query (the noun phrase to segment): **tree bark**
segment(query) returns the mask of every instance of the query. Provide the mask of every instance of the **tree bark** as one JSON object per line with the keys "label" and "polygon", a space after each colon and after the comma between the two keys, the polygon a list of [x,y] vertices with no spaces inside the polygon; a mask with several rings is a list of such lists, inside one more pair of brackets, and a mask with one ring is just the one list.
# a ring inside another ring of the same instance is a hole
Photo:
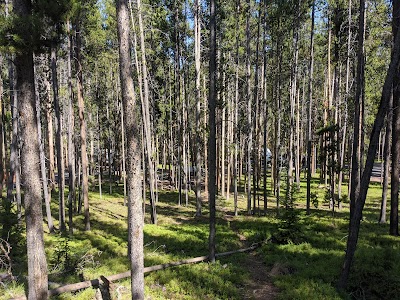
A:
{"label": "tree bark", "polygon": [[[16,86],[18,101],[18,107],[20,128],[21,148],[22,181],[23,183],[25,210],[28,272],[28,300],[47,299],[48,295],[48,288],[47,265],[44,247],[42,206],[41,189],[39,165],[39,144],[37,132],[37,122],[35,102],[34,68],[33,63],[33,54],[31,49],[27,48],[17,54],[14,61],[16,66],[17,80]],[[14,0],[14,13],[19,17],[27,19],[31,14],[31,1],[21,0]]]}
{"label": "tree bark", "polygon": [[138,116],[136,112],[136,100],[130,62],[131,62],[130,54],[129,39],[130,32],[129,19],[128,0],[117,0],[117,18],[119,49],[120,78],[121,82],[122,98],[127,143],[126,160],[126,174],[128,205],[128,225],[129,253],[131,268],[131,281],[132,299],[144,299],[144,278],[143,271],[144,267],[143,246],[143,219],[142,202],[140,142],[140,124]]}

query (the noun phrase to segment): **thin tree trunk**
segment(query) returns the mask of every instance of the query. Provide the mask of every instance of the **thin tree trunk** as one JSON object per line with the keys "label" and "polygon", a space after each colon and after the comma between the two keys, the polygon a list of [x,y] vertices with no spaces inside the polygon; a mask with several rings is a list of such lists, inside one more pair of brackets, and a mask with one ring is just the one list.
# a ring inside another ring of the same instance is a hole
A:
{"label": "thin tree trunk", "polygon": [[307,143],[307,205],[306,203],[307,214],[310,214],[311,192],[311,178],[312,174],[311,165],[312,136],[312,117],[313,95],[313,83],[314,61],[314,37],[315,15],[315,1],[313,0],[312,7],[311,25],[310,46],[310,53],[309,76],[309,80],[308,89],[309,95],[308,95],[307,118],[307,133],[306,137]]}
{"label": "thin tree trunk", "polygon": [[234,125],[235,123],[234,130],[234,141],[235,145],[234,154],[234,215],[237,216],[238,214],[238,179],[239,181],[238,175],[239,171],[238,152],[240,137],[238,119],[239,121],[239,34],[238,36],[239,27],[240,0],[237,0],[236,9],[236,29],[235,33],[236,39],[235,68],[235,105],[234,103],[235,108]]}
{"label": "thin tree trunk", "polygon": [[50,184],[49,185],[49,194],[51,195],[53,188],[54,190],[55,184],[55,170],[54,172],[55,164],[54,148],[53,121],[53,113],[52,115],[53,110],[51,106],[51,90],[50,83],[46,78],[45,82],[47,91],[48,98],[48,102],[46,106],[47,132],[49,161],[48,171]]}
{"label": "thin tree trunk", "polygon": [[143,87],[144,96],[143,98],[144,102],[142,114],[143,114],[144,128],[146,147],[147,151],[148,169],[149,173],[150,193],[151,215],[151,219],[153,224],[157,224],[157,219],[155,198],[156,188],[156,179],[155,168],[154,163],[152,158],[154,151],[151,135],[150,111],[149,104],[149,90],[147,69],[146,54],[143,23],[142,20],[142,14],[141,1],[137,0],[138,17],[138,21],[140,36],[140,50],[141,48]]}
{"label": "thin tree trunk", "polygon": [[[126,178],[126,160],[125,141],[125,134],[126,128],[125,130],[124,113],[124,109],[122,103],[121,106],[121,133],[122,153],[122,165],[123,169],[122,171],[123,175],[124,193],[124,206],[128,205],[127,204],[127,188],[126,183],[127,185]],[[100,185],[101,184],[101,180],[99,180]]]}
{"label": "thin tree trunk", "polygon": [[19,150],[18,135],[19,128],[18,121],[18,104],[17,93],[14,86],[15,82],[14,65],[10,58],[9,61],[9,65],[8,69],[9,75],[10,97],[12,118],[12,138],[10,149],[10,172],[8,177],[7,186],[7,200],[9,203],[13,202],[14,197],[13,193],[14,185],[14,177],[15,179],[15,187],[16,191],[15,196],[17,204],[17,208],[18,220],[20,220],[22,215],[21,209],[22,203],[21,199],[20,164]]}
{"label": "thin tree trunk", "polygon": [[80,53],[81,49],[81,41],[79,20],[76,26],[76,58],[77,80],[77,95],[79,115],[80,125],[81,154],[82,174],[82,192],[84,208],[84,215],[85,231],[90,231],[90,222],[89,201],[88,190],[89,192],[88,173],[88,159],[87,152],[86,129],[85,110],[85,106],[83,92],[82,67],[81,57]]}
{"label": "thin tree trunk", "polygon": [[196,141],[195,145],[196,167],[195,189],[196,203],[196,216],[201,216],[202,205],[201,202],[201,129],[200,124],[201,102],[201,62],[201,35],[200,4],[199,0],[195,0],[195,13],[194,15],[195,19],[194,23],[195,37],[195,64],[196,86]]}
{"label": "thin tree trunk", "polygon": [[42,137],[41,114],[40,99],[39,92],[39,88],[37,79],[36,69],[34,65],[35,83],[35,103],[37,123],[37,131],[39,147],[40,167],[41,177],[43,189],[43,193],[46,210],[47,221],[48,227],[50,233],[54,233],[54,226],[52,217],[51,212],[51,205],[50,207],[51,198],[49,195],[48,187],[47,182],[48,184],[46,169],[44,147]]}
{"label": "thin tree trunk", "polygon": [[250,216],[251,212],[251,185],[252,163],[251,159],[252,153],[252,142],[253,138],[252,113],[251,88],[251,80],[250,51],[250,16],[251,18],[250,0],[246,0],[247,6],[246,29],[246,75],[247,99],[247,211]]}
{"label": "thin tree trunk", "polygon": [[60,108],[58,93],[57,63],[56,50],[55,45],[51,49],[51,64],[52,76],[53,96],[54,106],[57,125],[56,134],[57,161],[58,184],[59,192],[59,221],[60,231],[63,232],[66,230],[65,221],[65,201],[64,197],[65,177],[64,158],[62,140],[62,122]]}
{"label": "thin tree trunk", "polygon": [[[387,116],[386,129],[385,140],[384,144],[385,144],[383,153],[384,159],[384,171],[383,178],[382,197],[380,213],[379,219],[379,223],[386,223],[386,215],[387,199],[388,187],[390,172],[390,156],[392,129],[392,103],[389,104],[389,111]],[[393,100],[392,96],[390,102],[392,102]]]}
{"label": "thin tree trunk", "polygon": [[263,141],[263,151],[262,153],[264,162],[263,179],[263,187],[264,209],[264,215],[268,214],[267,213],[267,171],[268,167],[267,156],[268,147],[267,149],[268,130],[267,126],[268,126],[268,115],[267,92],[267,50],[266,46],[267,40],[266,42],[267,32],[267,0],[264,0],[263,3],[263,74],[262,79],[263,101],[264,105],[263,112],[264,116]]}
{"label": "thin tree trunk", "polygon": [[295,111],[296,101],[297,87],[298,53],[299,53],[298,44],[298,35],[299,37],[298,28],[300,4],[300,0],[296,1],[295,16],[295,23],[293,31],[293,62],[291,78],[290,103],[290,125],[288,153],[288,172],[287,177],[286,200],[286,207],[292,200],[292,192],[294,183],[293,174],[294,169],[293,162],[294,149],[294,145],[295,117]]}
{"label": "thin tree trunk", "polygon": [[209,225],[209,259],[213,264],[215,261],[215,255],[216,243],[215,239],[216,235],[216,208],[215,206],[216,192],[215,188],[216,184],[216,124],[215,120],[216,116],[216,100],[217,96],[216,83],[216,74],[217,70],[216,57],[216,5],[215,0],[210,0],[210,50],[209,73],[209,99],[208,103],[209,111],[209,125],[208,154],[208,162],[209,176],[208,189],[210,218]]}
{"label": "thin tree trunk", "polygon": [[[255,72],[253,96],[255,109],[254,116],[252,119],[252,128],[254,135],[254,145],[252,149],[253,165],[253,214],[257,213],[256,212],[256,200],[259,199],[257,193],[258,193],[259,173],[259,119],[258,117],[260,113],[259,110],[259,94],[258,90],[259,80],[259,56],[260,38],[261,16],[261,0],[258,5],[259,6],[258,13],[257,27],[256,46]],[[259,213],[259,202],[257,208]],[[247,97],[251,98],[250,95]]]}
{"label": "thin tree trunk", "polygon": [[67,119],[68,125],[67,141],[68,147],[68,161],[69,183],[68,206],[69,228],[69,233],[72,234],[73,232],[73,211],[77,212],[76,203],[76,183],[75,185],[76,177],[76,161],[75,154],[74,131],[74,117],[73,100],[72,77],[71,65],[72,49],[72,45],[70,31],[70,26],[69,21],[67,21],[68,43],[67,65],[68,81],[68,115]]}
{"label": "thin tree trunk", "polygon": [[361,167],[362,162],[361,158],[362,154],[363,116],[364,72],[364,62],[365,58],[364,45],[365,21],[365,0],[360,0],[359,32],[358,59],[357,65],[356,90],[356,94],[354,106],[355,107],[354,124],[353,147],[352,159],[351,174],[350,207],[350,215],[352,216],[354,210],[355,204],[359,196],[360,190],[360,180],[362,165]]}
{"label": "thin tree trunk", "polygon": [[130,32],[129,19],[128,0],[117,0],[117,19],[119,47],[120,78],[121,82],[122,98],[124,118],[126,131],[127,147],[126,155],[127,177],[128,203],[128,235],[129,247],[128,251],[130,260],[131,270],[131,291],[132,299],[144,299],[144,275],[143,271],[144,267],[143,246],[143,218],[142,201],[140,144],[140,127],[135,109],[136,109],[134,88],[130,63],[129,36]]}

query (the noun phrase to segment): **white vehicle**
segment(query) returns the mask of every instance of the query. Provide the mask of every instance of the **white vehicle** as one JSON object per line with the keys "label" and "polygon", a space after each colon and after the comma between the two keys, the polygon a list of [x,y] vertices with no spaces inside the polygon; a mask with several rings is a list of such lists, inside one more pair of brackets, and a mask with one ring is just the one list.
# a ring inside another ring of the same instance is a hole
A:
{"label": "white vehicle", "polygon": [[267,164],[271,164],[272,160],[272,153],[270,149],[268,147],[265,152],[265,157]]}

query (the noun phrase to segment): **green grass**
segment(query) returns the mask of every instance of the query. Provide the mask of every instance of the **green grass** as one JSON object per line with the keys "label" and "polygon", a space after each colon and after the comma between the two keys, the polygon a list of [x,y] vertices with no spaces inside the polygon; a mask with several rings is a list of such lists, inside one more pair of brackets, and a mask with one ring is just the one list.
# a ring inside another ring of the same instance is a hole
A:
{"label": "green grass", "polygon": [[[247,216],[245,194],[239,195],[239,217],[233,217],[233,194],[230,201],[217,198],[217,252],[224,252],[240,248],[265,239],[270,240],[257,251],[271,275],[271,280],[279,289],[279,299],[394,299],[400,295],[400,249],[399,239],[388,235],[388,224],[378,224],[381,190],[380,184],[371,184],[366,206],[364,211],[359,243],[347,293],[339,295],[334,287],[343,261],[348,229],[348,203],[333,216],[328,206],[323,200],[324,189],[319,187],[319,181],[315,179],[311,189],[319,194],[319,208],[313,208],[310,216],[305,215],[305,182],[301,183],[300,192],[295,193],[295,212],[297,216],[296,227],[299,231],[295,239],[282,244],[272,242],[282,224],[282,220],[276,217],[275,199],[269,192],[267,216]],[[127,258],[127,209],[123,205],[122,186],[114,187],[112,196],[108,194],[108,187],[104,185],[102,199],[94,187],[90,194],[92,231],[85,233],[82,215],[74,217],[75,228],[73,236],[66,237],[45,233],[46,252],[49,266],[49,281],[63,284],[77,282],[123,272],[129,269],[129,262]],[[248,254],[237,254],[219,259],[215,264],[204,263],[176,267],[146,274],[146,295],[151,299],[243,299],[246,291],[244,287],[250,276],[246,263]],[[208,208],[204,204],[202,217],[195,217],[195,198],[191,192],[188,206],[178,206],[178,192],[160,190],[157,208],[159,226],[146,224],[144,230],[145,267],[204,255],[208,253]],[[0,300],[23,294],[24,282],[18,282],[0,286]],[[74,294],[63,294],[53,299],[93,299],[96,291],[90,288]],[[117,288],[123,299],[129,299],[130,284],[128,279],[115,283],[113,291],[115,298]],[[25,256],[15,257],[15,274],[23,278],[26,274]],[[52,206],[54,219],[58,220],[57,194],[53,194]],[[145,221],[149,224],[149,211],[147,206]],[[239,240],[239,235],[246,238],[245,242]]]}

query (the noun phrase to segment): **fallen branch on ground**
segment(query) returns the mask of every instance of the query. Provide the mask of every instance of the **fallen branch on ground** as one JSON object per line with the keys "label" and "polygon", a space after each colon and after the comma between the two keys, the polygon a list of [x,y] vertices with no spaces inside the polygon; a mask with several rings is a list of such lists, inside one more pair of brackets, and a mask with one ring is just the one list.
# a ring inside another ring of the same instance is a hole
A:
{"label": "fallen branch on ground", "polygon": [[[111,282],[131,277],[131,271],[127,271],[125,272],[108,276],[100,276],[100,278],[77,283],[62,286],[49,290],[49,296],[57,295],[68,292],[74,292],[83,289],[91,287],[97,287],[101,284],[109,285]],[[144,274],[151,272],[161,270],[168,268],[182,265],[186,264],[197,263],[208,260],[208,256],[202,256],[174,262],[146,267],[144,269]],[[262,242],[254,244],[250,247],[227,252],[219,253],[216,254],[216,258],[230,255],[238,253],[248,252],[256,249],[264,243]],[[12,300],[26,300],[25,296],[9,299]]]}

